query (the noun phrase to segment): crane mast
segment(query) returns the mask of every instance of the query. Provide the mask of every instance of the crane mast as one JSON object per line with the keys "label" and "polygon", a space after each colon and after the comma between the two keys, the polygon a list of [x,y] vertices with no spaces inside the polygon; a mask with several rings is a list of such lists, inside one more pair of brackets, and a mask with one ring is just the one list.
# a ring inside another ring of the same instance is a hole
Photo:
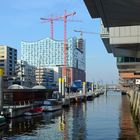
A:
{"label": "crane mast", "polygon": [[52,17],[48,18],[40,18],[40,20],[42,20],[44,22],[50,22],[50,38],[53,39],[54,39],[54,28],[53,24],[54,26],[54,21],[56,21],[60,19],[60,17]]}
{"label": "crane mast", "polygon": [[76,12],[70,13],[71,14],[67,13],[66,9],[63,16],[60,17],[64,20],[64,64],[63,77],[65,77],[66,86],[68,86],[67,83],[67,19],[69,16],[73,16],[77,13]]}

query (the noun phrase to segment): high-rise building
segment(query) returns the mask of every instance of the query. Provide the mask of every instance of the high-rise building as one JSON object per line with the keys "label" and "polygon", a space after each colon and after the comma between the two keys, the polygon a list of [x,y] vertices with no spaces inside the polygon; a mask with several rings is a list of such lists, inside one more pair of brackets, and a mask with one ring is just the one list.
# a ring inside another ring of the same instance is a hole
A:
{"label": "high-rise building", "polygon": [[[21,42],[21,59],[28,62],[31,65],[33,65],[37,67],[46,67],[55,66],[62,67],[62,71],[63,71],[64,61],[64,41],[60,41],[54,40],[47,38],[34,42]],[[67,79],[69,83],[70,84],[71,84],[73,80],[80,80],[85,81],[85,66],[86,68],[85,59],[85,42],[82,38],[78,39],[75,37],[74,37],[67,40],[67,52],[66,56],[67,68]]]}
{"label": "high-rise building", "polygon": [[11,77],[15,76],[15,67],[17,60],[17,50],[8,46],[4,45],[0,45],[0,68],[3,68],[4,70],[4,76]]}

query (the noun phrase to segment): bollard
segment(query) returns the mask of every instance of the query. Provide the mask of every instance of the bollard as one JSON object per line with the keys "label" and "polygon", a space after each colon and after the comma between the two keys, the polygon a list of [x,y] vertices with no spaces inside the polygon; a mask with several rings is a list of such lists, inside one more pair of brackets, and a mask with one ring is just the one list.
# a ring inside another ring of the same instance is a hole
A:
{"label": "bollard", "polygon": [[85,96],[86,92],[86,82],[83,82],[83,93]]}
{"label": "bollard", "polygon": [[135,110],[135,115],[136,119],[138,119],[139,109],[139,104],[140,106],[139,100],[140,100],[139,96],[139,92],[137,90],[137,100]]}
{"label": "bollard", "polygon": [[94,91],[94,83],[92,83],[91,86],[92,94]]}
{"label": "bollard", "polygon": [[65,79],[63,77],[61,83],[62,81],[62,97],[66,98],[65,97]]}
{"label": "bollard", "polygon": [[2,84],[2,77],[4,74],[4,69],[0,68],[0,113],[3,109],[3,97]]}
{"label": "bollard", "polygon": [[62,78],[59,78],[59,93],[62,94]]}
{"label": "bollard", "polygon": [[97,82],[96,86],[96,90],[100,89],[99,88],[99,84]]}
{"label": "bollard", "polygon": [[105,94],[107,94],[107,83],[105,86]]}

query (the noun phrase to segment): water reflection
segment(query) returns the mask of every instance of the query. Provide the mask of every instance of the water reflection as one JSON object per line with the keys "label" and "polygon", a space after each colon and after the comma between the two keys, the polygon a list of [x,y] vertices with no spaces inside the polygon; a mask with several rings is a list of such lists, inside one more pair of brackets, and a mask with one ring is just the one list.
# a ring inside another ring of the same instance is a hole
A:
{"label": "water reflection", "polygon": [[26,140],[24,139],[33,140],[103,140],[126,139],[134,139],[139,138],[132,119],[128,105],[129,105],[127,98],[119,93],[108,93],[107,95],[103,95],[98,98],[96,98],[92,101],[88,101],[84,103],[81,103],[72,105],[68,108],[54,112],[47,113],[43,113],[42,115],[30,117],[20,117],[9,120],[8,124],[2,128],[0,128],[0,137],[4,139],[11,140]]}
{"label": "water reflection", "polygon": [[131,113],[129,102],[128,103],[128,98],[126,96],[122,96],[122,102],[120,108],[120,127],[121,131],[120,132],[119,139],[130,139],[134,140],[136,139],[140,139],[140,137],[138,135],[133,119]]}
{"label": "water reflection", "polygon": [[82,104],[77,104],[77,105],[73,107],[73,112],[72,110],[73,116],[73,122],[72,135],[72,139],[75,140],[80,140],[78,139],[83,140],[87,139],[86,138],[86,104],[84,103]]}
{"label": "water reflection", "polygon": [[33,116],[29,116],[19,117],[12,119],[9,120],[8,125],[7,125],[3,128],[1,128],[1,138],[4,137],[2,138],[13,139],[19,139],[20,136],[20,140],[23,135],[28,136],[30,136],[30,139],[34,139],[37,135],[37,132],[38,130],[48,126],[49,129],[49,125],[53,124],[55,123],[55,119],[62,115],[62,110],[59,110],[59,111],[47,113],[43,113],[42,115]]}

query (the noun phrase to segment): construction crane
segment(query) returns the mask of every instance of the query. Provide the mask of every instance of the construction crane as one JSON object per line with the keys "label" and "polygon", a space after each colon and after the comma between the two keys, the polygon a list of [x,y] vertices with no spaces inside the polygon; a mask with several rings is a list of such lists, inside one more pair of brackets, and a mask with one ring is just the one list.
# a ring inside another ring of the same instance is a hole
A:
{"label": "construction crane", "polygon": [[67,39],[66,41],[67,37],[67,21],[76,22],[82,22],[79,20],[67,20],[68,17],[76,15],[76,12],[68,13],[67,12],[65,9],[64,15],[52,18],[53,17],[47,18],[39,18],[43,21],[50,22],[51,24],[50,31],[51,35],[51,39],[53,39],[53,30],[54,32],[53,27],[53,22],[57,20],[63,20],[64,22],[64,64],[63,68],[64,66],[63,73],[63,77],[66,77],[67,79],[67,65],[66,67],[67,63],[67,55],[66,57],[67,51],[67,41],[66,43]]}
{"label": "construction crane", "polygon": [[[61,16],[58,17],[54,17],[44,18],[40,18],[41,21],[43,21],[43,23],[50,22],[50,38],[53,39],[54,39],[54,21],[61,20],[61,22],[63,17]],[[77,22],[82,22],[79,20],[68,20],[66,21]]]}
{"label": "construction crane", "polygon": [[54,39],[54,32],[53,25],[54,21],[59,20],[60,20],[60,17],[53,17],[55,18],[52,17],[48,18],[41,18],[39,19],[45,22],[50,22],[50,38],[53,39]]}
{"label": "construction crane", "polygon": [[74,30],[74,32],[79,32],[82,39],[83,35],[83,33],[90,34],[100,34],[95,32],[90,32],[79,30]]}
{"label": "construction crane", "polygon": [[66,67],[67,63],[67,55],[66,57],[67,53],[67,41],[66,43],[67,35],[67,29],[66,31],[67,27],[66,29],[67,25],[66,27],[67,23],[67,19],[68,17],[76,15],[76,12],[71,13],[67,13],[66,9],[63,16],[59,16],[64,20],[64,66],[63,75],[66,79],[66,85],[67,83],[67,65]]}

